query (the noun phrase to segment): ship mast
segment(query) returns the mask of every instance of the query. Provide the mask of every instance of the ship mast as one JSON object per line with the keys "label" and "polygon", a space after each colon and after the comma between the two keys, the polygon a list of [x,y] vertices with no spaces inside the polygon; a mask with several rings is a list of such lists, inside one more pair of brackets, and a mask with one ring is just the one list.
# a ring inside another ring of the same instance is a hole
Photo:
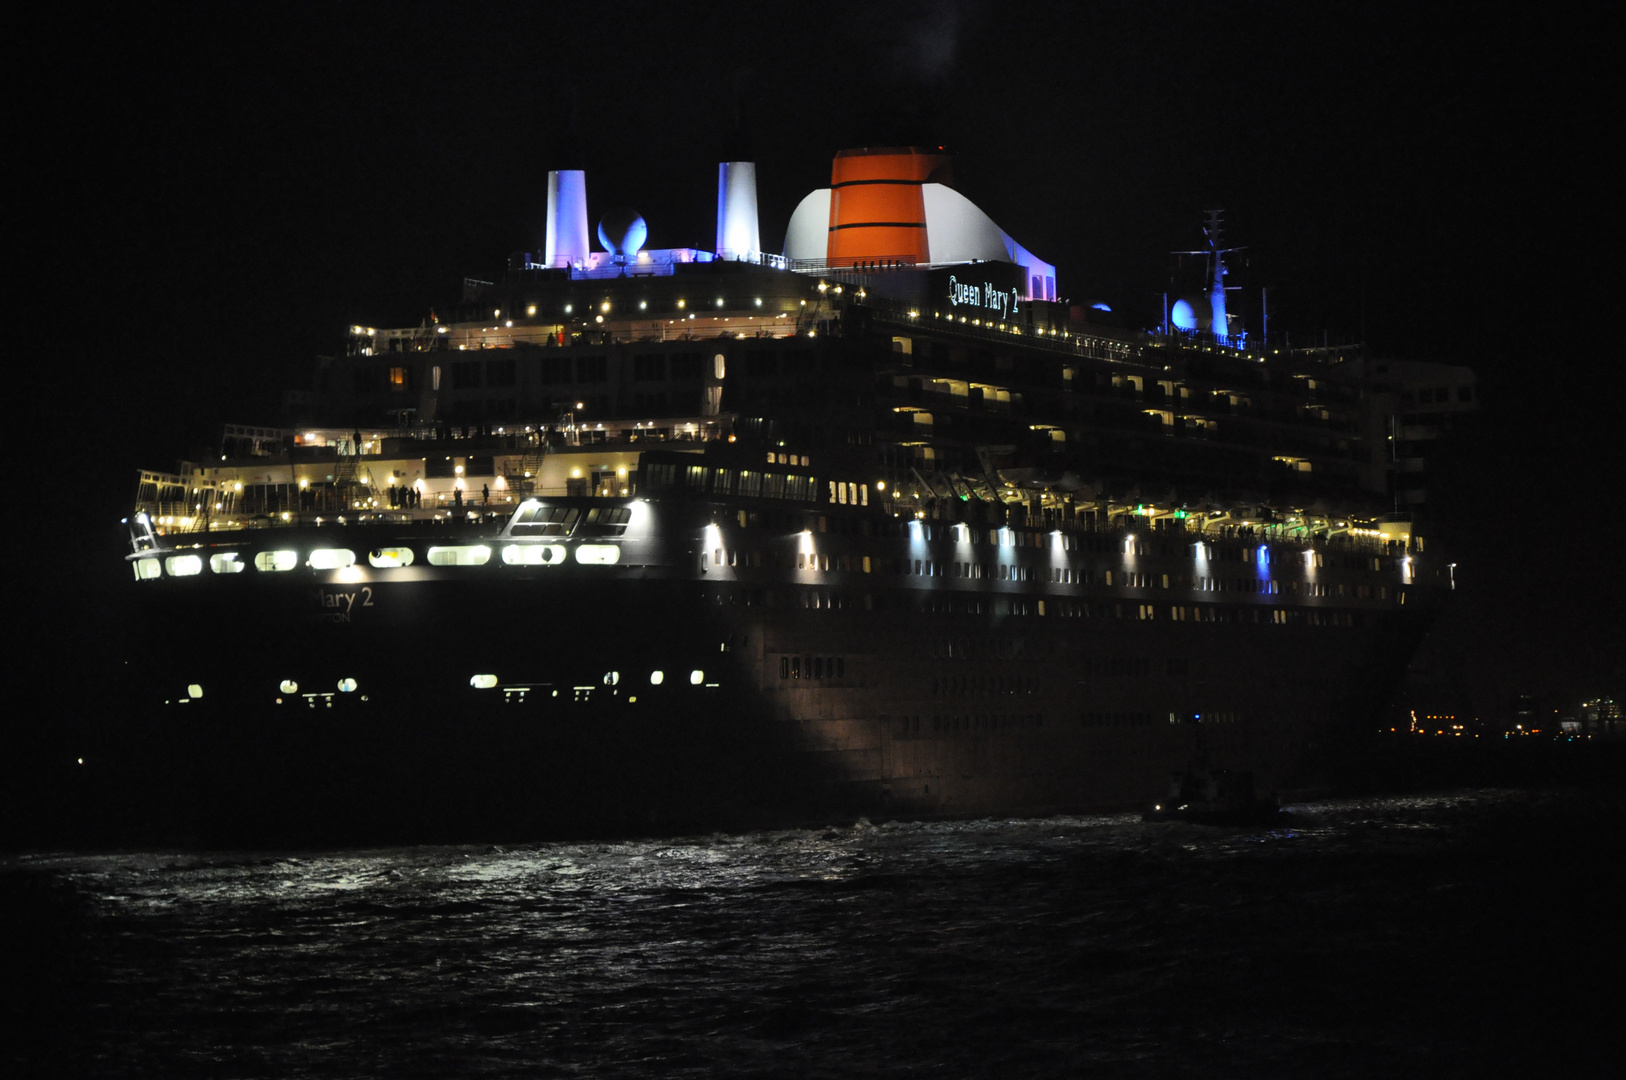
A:
{"label": "ship mast", "polygon": [[1207,247],[1202,250],[1173,252],[1177,255],[1207,255],[1212,257],[1212,280],[1210,288],[1211,319],[1210,332],[1222,343],[1228,342],[1230,336],[1228,318],[1226,310],[1224,277],[1228,272],[1224,264],[1223,255],[1245,249],[1241,247],[1222,248],[1223,209],[1214,209],[1206,212],[1204,230]]}

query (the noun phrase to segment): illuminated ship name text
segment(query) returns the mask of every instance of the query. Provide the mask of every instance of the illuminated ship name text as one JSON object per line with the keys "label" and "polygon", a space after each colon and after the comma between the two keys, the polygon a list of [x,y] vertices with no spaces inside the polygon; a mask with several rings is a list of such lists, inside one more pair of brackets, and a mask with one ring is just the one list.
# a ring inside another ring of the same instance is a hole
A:
{"label": "illuminated ship name text", "polygon": [[1020,297],[1016,289],[1000,289],[990,282],[985,282],[981,285],[959,283],[956,276],[950,276],[948,298],[950,306],[967,306],[984,308],[997,313],[1002,317],[1007,317],[1016,313]]}

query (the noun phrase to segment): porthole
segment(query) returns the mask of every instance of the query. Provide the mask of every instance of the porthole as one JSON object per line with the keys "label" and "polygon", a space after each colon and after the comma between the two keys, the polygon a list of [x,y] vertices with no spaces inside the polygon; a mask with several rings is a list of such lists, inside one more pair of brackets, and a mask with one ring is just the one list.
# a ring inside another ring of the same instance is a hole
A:
{"label": "porthole", "polygon": [[562,545],[550,544],[512,544],[502,548],[502,561],[508,565],[552,565],[564,561],[566,549]]}
{"label": "porthole", "polygon": [[275,551],[261,551],[255,555],[254,564],[258,571],[284,572],[293,570],[298,564],[298,557],[297,552],[289,550],[279,550]]}
{"label": "porthole", "polygon": [[480,566],[489,562],[491,555],[491,548],[486,545],[460,545],[454,546],[430,547],[426,556],[430,565],[439,566]]}
{"label": "porthole", "polygon": [[413,565],[415,555],[412,549],[405,547],[378,548],[368,553],[368,559],[369,565],[375,568],[397,568]]}
{"label": "porthole", "polygon": [[326,548],[312,550],[308,558],[308,564],[312,569],[323,570],[343,569],[354,565],[356,558],[353,550],[339,548]]}

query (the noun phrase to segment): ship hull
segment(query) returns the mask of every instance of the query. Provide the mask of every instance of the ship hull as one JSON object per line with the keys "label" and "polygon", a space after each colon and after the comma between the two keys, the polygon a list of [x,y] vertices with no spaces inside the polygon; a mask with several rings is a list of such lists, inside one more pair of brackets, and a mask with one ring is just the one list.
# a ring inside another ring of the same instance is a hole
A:
{"label": "ship hull", "polygon": [[199,839],[280,842],[578,836],[761,827],[848,819],[1028,815],[1138,807],[1193,764],[1252,771],[1262,792],[1336,784],[1350,737],[1370,726],[1428,619],[1421,602],[1314,625],[1273,623],[1245,604],[1218,621],[1175,621],[1121,590],[938,582],[931,578],[751,571],[723,566],[696,573],[696,547],[666,543],[637,565],[456,569],[405,576],[329,572],[136,582],[140,613],[128,647],[134,722],[110,757],[122,798],[168,829]]}

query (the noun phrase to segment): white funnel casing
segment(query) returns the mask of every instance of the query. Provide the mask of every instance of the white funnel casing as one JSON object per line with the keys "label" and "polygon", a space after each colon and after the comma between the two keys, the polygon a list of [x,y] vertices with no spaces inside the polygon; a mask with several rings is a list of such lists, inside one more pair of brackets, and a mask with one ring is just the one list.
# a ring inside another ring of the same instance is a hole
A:
{"label": "white funnel casing", "polygon": [[761,248],[758,219],[755,164],[751,162],[723,162],[719,166],[716,254],[722,260],[759,261]]}
{"label": "white funnel casing", "polygon": [[543,261],[549,267],[570,266],[588,258],[590,251],[584,170],[560,170],[549,172],[546,232]]}

